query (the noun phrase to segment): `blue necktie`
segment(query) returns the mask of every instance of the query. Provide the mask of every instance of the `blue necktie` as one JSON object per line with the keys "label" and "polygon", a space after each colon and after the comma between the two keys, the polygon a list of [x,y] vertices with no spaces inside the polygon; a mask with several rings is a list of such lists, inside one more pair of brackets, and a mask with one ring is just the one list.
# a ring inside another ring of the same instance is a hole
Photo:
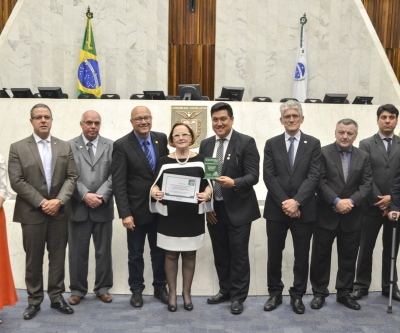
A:
{"label": "blue necktie", "polygon": [[43,164],[45,175],[47,185],[48,193],[50,195],[51,181],[52,176],[51,171],[51,165],[52,159],[48,145],[48,144],[47,140],[40,140],[43,145],[42,155],[43,159]]}
{"label": "blue necktie", "polygon": [[154,174],[155,171],[155,164],[154,162],[148,146],[151,144],[146,140],[144,141],[143,142],[143,149],[147,159],[150,165],[151,169]]}
{"label": "blue necktie", "polygon": [[290,137],[289,139],[290,143],[289,150],[288,149],[289,160],[290,164],[291,172],[293,171],[294,159],[294,143],[295,137]]}

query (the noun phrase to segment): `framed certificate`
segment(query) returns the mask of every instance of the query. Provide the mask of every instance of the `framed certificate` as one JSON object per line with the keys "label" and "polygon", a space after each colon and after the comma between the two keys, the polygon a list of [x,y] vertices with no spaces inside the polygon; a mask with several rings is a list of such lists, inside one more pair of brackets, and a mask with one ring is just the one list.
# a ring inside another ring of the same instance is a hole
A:
{"label": "framed certificate", "polygon": [[199,203],[196,195],[199,191],[201,179],[200,177],[196,177],[184,176],[172,174],[164,173],[163,178],[162,186],[162,190],[164,194],[163,200],[168,200],[184,202],[193,203]]}

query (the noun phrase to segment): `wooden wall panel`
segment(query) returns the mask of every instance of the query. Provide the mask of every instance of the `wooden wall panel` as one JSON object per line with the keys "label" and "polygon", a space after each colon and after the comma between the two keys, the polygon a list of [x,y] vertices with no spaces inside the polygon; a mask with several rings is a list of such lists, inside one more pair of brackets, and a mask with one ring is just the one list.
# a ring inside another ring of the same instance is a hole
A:
{"label": "wooden wall panel", "polygon": [[215,38],[216,0],[196,0],[196,13],[189,13],[189,0],[170,0],[169,7],[169,46],[168,91],[168,95],[178,95],[177,84],[194,83],[200,83],[202,95],[207,96],[212,100],[214,96],[215,51]]}
{"label": "wooden wall panel", "polygon": [[18,0],[0,0],[0,33],[1,33],[13,9]]}
{"label": "wooden wall panel", "polygon": [[400,0],[363,0],[364,5],[369,16],[373,24],[381,42],[391,63],[398,80],[400,81],[400,18],[399,20],[400,12]]}

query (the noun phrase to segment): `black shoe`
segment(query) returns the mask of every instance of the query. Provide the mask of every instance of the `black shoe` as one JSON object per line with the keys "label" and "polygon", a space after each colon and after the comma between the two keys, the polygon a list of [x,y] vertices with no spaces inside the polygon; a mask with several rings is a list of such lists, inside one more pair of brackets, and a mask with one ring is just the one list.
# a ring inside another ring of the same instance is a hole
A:
{"label": "black shoe", "polygon": [[279,296],[271,296],[264,305],[264,311],[271,311],[276,309],[278,305],[282,304],[282,295],[277,295]]}
{"label": "black shoe", "polygon": [[362,289],[356,289],[356,291],[355,289],[351,295],[351,298],[354,300],[359,300],[363,297],[367,295],[368,295],[368,290]]}
{"label": "black shoe", "polygon": [[130,303],[132,307],[142,307],[143,305],[143,303],[142,292],[133,292],[130,301]]}
{"label": "black shoe", "polygon": [[[392,294],[392,299],[396,301],[400,302],[400,291],[393,291]],[[387,292],[382,292],[382,295],[388,297],[389,297],[389,293]]]}
{"label": "black shoe", "polygon": [[349,296],[351,295],[347,295],[340,298],[337,298],[337,302],[341,303],[342,304],[351,309],[356,310],[360,310],[361,308],[361,306],[354,300]]}
{"label": "black shoe", "polygon": [[51,302],[51,308],[56,309],[60,312],[64,314],[73,314],[74,312],[74,310],[67,304],[63,298],[60,301],[56,302]]}
{"label": "black shoe", "polygon": [[159,299],[162,303],[167,304],[168,304],[168,295],[169,297],[168,291],[166,287],[167,286],[163,286],[163,287],[154,290],[154,298],[155,298]]}
{"label": "black shoe", "polygon": [[305,310],[305,307],[303,303],[301,298],[291,298],[291,299],[290,303],[294,312],[298,314],[304,314]]}
{"label": "black shoe", "polygon": [[321,309],[323,306],[325,302],[325,297],[321,296],[315,296],[311,302],[311,308],[314,309]]}
{"label": "black shoe", "polygon": [[168,304],[168,311],[172,312],[176,312],[177,310],[177,306],[176,305],[172,305]]}
{"label": "black shoe", "polygon": [[230,300],[230,296],[226,294],[219,293],[207,299],[207,303],[210,304],[218,304],[223,302],[228,301]]}
{"label": "black shoe", "polygon": [[185,303],[185,301],[183,293],[182,292],[182,296],[184,304],[184,309],[188,311],[192,311],[193,309],[193,303],[191,302],[188,304]]}
{"label": "black shoe", "polygon": [[232,301],[231,304],[231,313],[234,314],[241,314],[243,311],[243,301]]}
{"label": "black shoe", "polygon": [[29,320],[35,317],[37,312],[40,310],[40,305],[29,305],[25,310],[23,313],[23,319],[25,320]]}

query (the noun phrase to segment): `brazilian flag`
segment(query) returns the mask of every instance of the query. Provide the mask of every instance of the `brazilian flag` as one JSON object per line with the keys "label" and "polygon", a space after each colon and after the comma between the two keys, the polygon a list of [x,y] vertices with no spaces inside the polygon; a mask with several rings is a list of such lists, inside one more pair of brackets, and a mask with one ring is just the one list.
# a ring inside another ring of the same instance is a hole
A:
{"label": "brazilian flag", "polygon": [[85,31],[82,47],[80,51],[80,60],[79,60],[77,93],[78,95],[87,93],[90,94],[94,94],[97,98],[101,98],[102,92],[100,74],[98,61],[92,29],[91,20],[94,17],[89,8],[86,14],[87,18],[87,25]]}

